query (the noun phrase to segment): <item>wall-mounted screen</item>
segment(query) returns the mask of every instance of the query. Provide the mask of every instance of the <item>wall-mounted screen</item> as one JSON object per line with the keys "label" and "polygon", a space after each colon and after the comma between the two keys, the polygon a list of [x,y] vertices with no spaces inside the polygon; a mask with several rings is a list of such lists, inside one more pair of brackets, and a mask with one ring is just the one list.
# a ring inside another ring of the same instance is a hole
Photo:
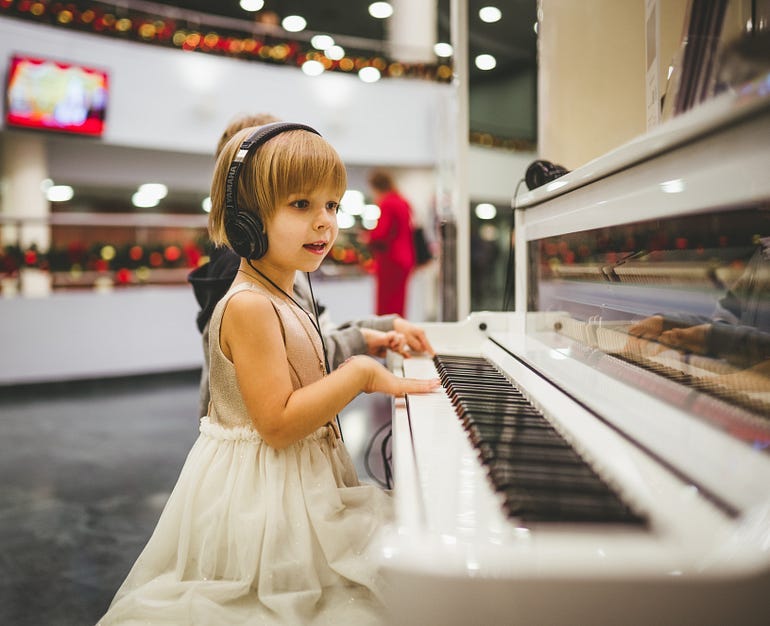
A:
{"label": "wall-mounted screen", "polygon": [[96,136],[101,136],[105,126],[105,117],[108,99],[108,75],[106,71],[75,64],[29,56],[15,55],[10,60],[6,90],[6,126],[40,129]]}

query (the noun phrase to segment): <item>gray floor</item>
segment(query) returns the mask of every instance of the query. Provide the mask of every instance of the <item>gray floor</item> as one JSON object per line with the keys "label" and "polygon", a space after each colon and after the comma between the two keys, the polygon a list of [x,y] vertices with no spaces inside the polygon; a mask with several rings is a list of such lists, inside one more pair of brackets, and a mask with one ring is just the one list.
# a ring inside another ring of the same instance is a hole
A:
{"label": "gray floor", "polygon": [[[0,624],[19,626],[81,626],[96,623],[150,535],[197,432],[197,373],[189,372],[159,377],[0,390]],[[365,450],[376,430],[390,422],[390,401],[388,397],[360,395],[340,416],[345,441],[363,480],[374,482],[365,468]],[[383,478],[379,436],[368,459],[377,478]]]}

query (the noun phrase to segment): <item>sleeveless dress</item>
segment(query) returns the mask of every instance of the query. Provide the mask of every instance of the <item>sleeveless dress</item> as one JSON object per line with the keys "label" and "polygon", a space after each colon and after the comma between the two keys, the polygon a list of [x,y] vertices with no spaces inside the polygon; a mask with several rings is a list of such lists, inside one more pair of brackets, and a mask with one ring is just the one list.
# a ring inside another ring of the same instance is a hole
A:
{"label": "sleeveless dress", "polygon": [[382,587],[374,545],[379,528],[392,519],[392,498],[377,486],[360,484],[348,452],[330,424],[281,451],[268,446],[253,427],[240,394],[233,365],[222,352],[219,342],[221,320],[230,297],[247,288],[268,296],[281,323],[294,389],[310,384],[322,377],[322,345],[305,312],[255,283],[241,283],[231,288],[214,310],[210,325],[211,399],[209,414],[201,420],[199,437],[191,449],[154,532],[99,625],[126,624],[225,625],[380,624],[384,618]]}

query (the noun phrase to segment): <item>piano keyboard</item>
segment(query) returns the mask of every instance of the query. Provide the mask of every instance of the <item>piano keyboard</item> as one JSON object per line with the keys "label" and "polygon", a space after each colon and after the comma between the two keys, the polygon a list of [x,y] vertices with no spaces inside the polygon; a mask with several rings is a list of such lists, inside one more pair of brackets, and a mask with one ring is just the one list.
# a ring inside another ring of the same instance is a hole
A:
{"label": "piano keyboard", "polygon": [[602,480],[531,402],[487,358],[436,354],[434,363],[453,406],[488,475],[493,488],[503,499],[503,506],[508,517],[527,522],[581,522],[644,525],[646,520],[631,510],[611,488]]}

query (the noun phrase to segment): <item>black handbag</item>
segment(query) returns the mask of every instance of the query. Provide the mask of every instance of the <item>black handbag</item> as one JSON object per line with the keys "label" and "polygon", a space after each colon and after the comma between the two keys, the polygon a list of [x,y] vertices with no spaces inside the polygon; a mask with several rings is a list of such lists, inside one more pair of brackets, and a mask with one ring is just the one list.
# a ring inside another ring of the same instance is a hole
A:
{"label": "black handbag", "polygon": [[421,266],[433,260],[433,255],[427,241],[424,231],[422,227],[414,227],[413,232],[414,246],[415,250],[416,266]]}

